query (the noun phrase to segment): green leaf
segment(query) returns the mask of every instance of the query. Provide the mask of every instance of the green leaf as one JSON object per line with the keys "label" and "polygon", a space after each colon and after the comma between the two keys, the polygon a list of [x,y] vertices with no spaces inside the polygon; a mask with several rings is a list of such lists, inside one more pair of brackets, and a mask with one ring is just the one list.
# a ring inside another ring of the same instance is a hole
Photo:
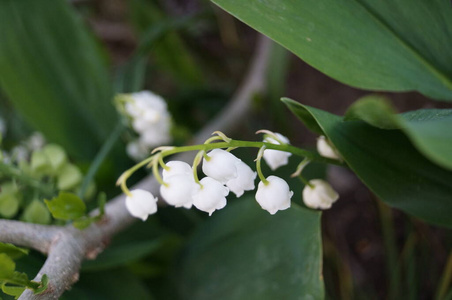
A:
{"label": "green leaf", "polygon": [[77,219],[83,216],[86,211],[86,207],[84,202],[76,195],[72,193],[64,192],[60,192],[59,195],[51,200],[45,200],[46,205],[54,218],[64,220],[72,220]]}
{"label": "green leaf", "polygon": [[15,268],[15,264],[13,260],[6,254],[4,253],[0,253],[0,282],[8,279],[13,277],[14,275]]}
{"label": "green leaf", "polygon": [[145,284],[138,277],[128,270],[124,268],[120,268],[102,272],[88,273],[84,273],[80,276],[80,280],[67,292],[62,295],[61,300],[74,300],[85,299],[108,300],[138,299],[143,300],[149,300],[153,299]]}
{"label": "green leaf", "polygon": [[98,46],[68,2],[64,0],[55,0],[50,7],[46,0],[0,0],[0,35],[2,39],[0,46],[0,86],[8,98],[30,124],[43,133],[48,139],[61,145],[77,158],[92,158],[102,141],[116,122],[115,110],[111,104],[112,90],[108,72]]}
{"label": "green leaf", "polygon": [[[452,172],[444,169],[431,162],[415,149],[404,133],[399,130],[385,130],[373,127],[362,121],[350,121],[344,122],[341,117],[310,107],[302,105],[290,99],[283,99],[283,101],[296,116],[304,123],[306,114],[310,114],[309,122],[315,119],[325,135],[329,138],[349,166],[357,175],[377,196],[390,205],[422,219],[433,224],[452,228],[452,184]],[[297,113],[304,110],[303,114]]]}
{"label": "green leaf", "polygon": [[41,282],[39,287],[35,289],[34,290],[34,294],[40,294],[44,292],[47,289],[48,285],[48,276],[45,274],[44,274],[41,279]]}
{"label": "green leaf", "polygon": [[28,254],[29,250],[24,248],[16,247],[15,245],[7,243],[4,243],[0,242],[0,253],[3,253],[10,257],[12,259],[16,259]]}
{"label": "green leaf", "polygon": [[7,286],[6,283],[2,283],[4,284],[1,284],[1,290],[6,294],[12,296],[14,296],[14,299],[18,299],[25,289],[25,287],[15,286]]}
{"label": "green leaf", "polygon": [[83,271],[88,271],[109,269],[120,266],[124,265],[133,261],[136,261],[150,254],[156,250],[161,246],[163,241],[160,239],[155,240],[145,241],[119,245],[112,248],[108,248],[98,256],[95,260],[89,261],[85,261],[83,264]]}
{"label": "green leaf", "polygon": [[208,221],[204,223],[189,242],[181,260],[181,264],[177,268],[179,292],[181,299],[285,299],[323,299],[324,293],[321,267],[322,265],[320,227],[320,213],[302,208],[293,203],[289,210],[279,212],[273,216],[260,208],[253,198],[245,198],[231,204],[224,210],[214,214]]}
{"label": "green leaf", "polygon": [[270,0],[266,1],[252,0],[211,0],[215,3],[247,24],[278,42],[308,63],[322,72],[346,84],[363,89],[401,91],[416,90],[430,97],[452,101],[452,30],[451,6],[448,0],[414,0],[377,1],[367,0],[358,1],[338,0]]}
{"label": "green leaf", "polygon": [[400,128],[406,134],[417,149],[434,162],[445,168],[452,169],[452,130],[452,109],[424,109],[396,115],[391,105],[381,97],[377,96],[367,96],[362,98],[352,105],[346,113],[344,120],[362,120],[375,127],[386,129]]}
{"label": "green leaf", "polygon": [[57,181],[57,186],[59,190],[71,190],[75,188],[82,182],[83,176],[83,175],[78,167],[70,163],[67,163],[63,166],[62,166],[58,174]]}
{"label": "green leaf", "polygon": [[21,217],[22,220],[26,222],[45,225],[50,224],[51,220],[51,216],[49,211],[42,201],[38,199],[34,199],[25,209]]}

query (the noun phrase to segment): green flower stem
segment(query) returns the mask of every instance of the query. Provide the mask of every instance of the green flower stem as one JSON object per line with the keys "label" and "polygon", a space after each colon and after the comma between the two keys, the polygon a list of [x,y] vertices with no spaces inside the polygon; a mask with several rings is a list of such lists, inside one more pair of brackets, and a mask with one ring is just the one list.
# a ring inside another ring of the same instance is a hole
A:
{"label": "green flower stem", "polygon": [[162,160],[162,158],[161,154],[157,154],[157,156],[154,156],[153,159],[154,161],[152,162],[151,160],[153,174],[156,179],[160,184],[166,186],[164,187],[168,187],[168,184],[164,182],[159,172],[159,165],[158,161]]}
{"label": "green flower stem", "polygon": [[102,163],[108,155],[113,148],[114,145],[119,138],[122,132],[125,128],[123,124],[119,122],[101,148],[95,157],[89,168],[87,173],[82,182],[78,195],[82,200],[85,194],[85,193]]}
{"label": "green flower stem", "polygon": [[197,151],[202,150],[206,151],[218,148],[242,147],[255,148],[260,148],[264,146],[268,149],[271,149],[289,152],[293,154],[301,157],[305,157],[312,161],[320,162],[338,165],[342,165],[343,164],[339,161],[327,158],[320,156],[318,153],[298,148],[291,145],[284,144],[282,145],[268,143],[262,142],[242,141],[238,140],[232,140],[229,142],[222,142],[216,143],[195,145],[189,146],[175,147],[169,150],[162,151],[163,158],[164,157],[178,153],[190,151]]}
{"label": "green flower stem", "polygon": [[56,192],[55,187],[51,184],[47,184],[28,175],[18,168],[12,165],[6,164],[0,162],[0,174],[4,175],[11,178],[15,179],[32,188],[40,193],[45,196],[50,197],[54,196]]}
{"label": "green flower stem", "polygon": [[[235,140],[231,140],[228,142],[222,142],[178,147],[165,148],[165,147],[158,148],[153,151],[160,149],[161,152],[158,154],[162,160],[166,157],[174,154],[191,151],[202,151],[203,154],[209,150],[221,148],[237,148],[241,147],[254,148],[261,148],[278,150],[288,152],[301,157],[306,158],[312,161],[320,162],[338,165],[343,165],[342,162],[320,156],[318,153],[305,150],[286,144],[279,145],[270,143]],[[157,171],[154,170],[154,174],[159,182],[163,183],[158,172],[158,163],[153,164],[153,159],[155,159],[155,154],[137,164],[123,173],[116,184],[120,185],[125,194],[130,195],[130,192],[126,185],[126,180],[138,169],[150,163]],[[261,180],[265,183],[267,181],[259,170]]]}
{"label": "green flower stem", "polygon": [[263,174],[261,167],[261,162],[263,154],[263,153],[265,150],[266,149],[265,146],[261,148],[260,148],[257,159],[256,160],[256,167],[257,173],[260,179],[264,184],[264,185],[268,185],[269,183],[269,182],[265,177]]}
{"label": "green flower stem", "polygon": [[193,169],[193,173],[195,182],[199,184],[202,188],[202,184],[200,182],[198,175],[197,168],[200,163],[203,155],[205,158],[205,151],[199,151],[195,157],[192,168]]}

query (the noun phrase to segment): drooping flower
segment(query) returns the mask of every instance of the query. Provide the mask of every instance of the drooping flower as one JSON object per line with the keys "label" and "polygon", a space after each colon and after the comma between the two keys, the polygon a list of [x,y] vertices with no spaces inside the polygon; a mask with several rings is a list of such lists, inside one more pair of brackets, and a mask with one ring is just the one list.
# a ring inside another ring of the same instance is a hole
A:
{"label": "drooping flower", "polygon": [[163,170],[162,174],[163,180],[164,180],[172,176],[180,174],[191,174],[193,177],[193,170],[191,166],[187,163],[182,161],[170,161],[165,165],[169,168],[168,170],[164,169]]}
{"label": "drooping flower", "polygon": [[[271,149],[266,149],[264,152],[263,157],[265,161],[273,171],[282,166],[288,164],[288,159],[292,154],[289,152]],[[277,136],[278,140],[270,136],[267,136],[264,138],[264,142],[280,145],[278,144],[290,144],[288,138],[278,133],[273,133]],[[282,143],[278,142],[281,141]]]}
{"label": "drooping flower", "polygon": [[309,181],[310,185],[306,185],[303,190],[303,200],[306,206],[316,209],[327,209],[331,208],[332,204],[338,200],[339,196],[337,192],[333,189],[329,183],[323,180],[319,179],[314,179]]}
{"label": "drooping flower", "polygon": [[185,174],[181,173],[183,174],[178,174],[165,178],[164,181],[166,185],[160,185],[160,193],[162,197],[167,203],[176,207],[180,207],[191,208],[193,201],[192,195],[198,191],[200,187],[194,180],[193,174]]}
{"label": "drooping flower", "polygon": [[202,179],[201,178],[200,182],[202,186],[197,192],[193,194],[193,205],[199,210],[207,212],[211,216],[214,211],[225,207],[227,202],[226,197],[230,190],[218,181],[210,177],[206,177]]}
{"label": "drooping flower", "polygon": [[321,156],[334,159],[341,159],[340,155],[338,153],[335,149],[326,138],[326,137],[322,135],[317,138],[317,150]]}
{"label": "drooping flower", "polygon": [[248,165],[241,161],[236,162],[237,173],[237,177],[228,181],[227,181],[226,185],[231,191],[235,193],[238,198],[246,191],[252,190],[255,188],[254,181],[257,175],[257,173],[252,170]]}
{"label": "drooping flower", "polygon": [[126,152],[130,158],[131,158],[136,161],[139,161],[145,158],[149,153],[150,152],[148,147],[142,143],[139,139],[138,139],[128,143],[126,147]]}
{"label": "drooping flower", "polygon": [[141,189],[131,190],[130,193],[131,195],[126,197],[125,204],[127,209],[132,216],[142,219],[144,222],[148,217],[148,216],[157,212],[157,198],[153,196],[150,192]]}
{"label": "drooping flower", "polygon": [[206,154],[210,158],[207,160],[203,158],[202,170],[207,176],[212,178],[218,181],[223,184],[226,184],[230,180],[235,178],[238,176],[236,163],[240,161],[237,157],[232,154],[231,153],[221,149],[215,149]]}
{"label": "drooping flower", "polygon": [[284,210],[289,208],[291,204],[291,198],[293,195],[293,191],[290,191],[289,187],[286,181],[276,176],[270,176],[266,178],[268,182],[267,186],[261,181],[258,186],[258,189],[256,195],[256,200],[264,210],[267,210],[271,215],[275,214],[279,210]]}

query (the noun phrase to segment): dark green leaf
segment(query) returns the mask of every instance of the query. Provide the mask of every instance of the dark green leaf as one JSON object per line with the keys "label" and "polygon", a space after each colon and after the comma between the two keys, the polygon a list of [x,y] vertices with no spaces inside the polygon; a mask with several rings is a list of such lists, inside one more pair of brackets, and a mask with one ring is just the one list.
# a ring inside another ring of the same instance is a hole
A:
{"label": "dark green leaf", "polygon": [[29,250],[24,248],[16,247],[15,245],[7,243],[4,243],[0,242],[0,253],[3,253],[7,255],[11,258],[14,259],[16,259],[23,256],[28,254]]}
{"label": "dark green leaf", "polygon": [[64,192],[60,192],[60,194],[56,197],[51,200],[45,200],[46,205],[54,218],[64,220],[74,220],[80,218],[85,214],[86,208],[85,204],[77,195],[70,193]]}
{"label": "dark green leaf", "polygon": [[452,169],[452,130],[452,109],[424,109],[410,112],[399,115],[395,114],[393,109],[388,102],[382,99],[378,96],[368,96],[359,100],[349,108],[345,116],[344,120],[362,120],[375,127],[386,129],[400,128],[410,139],[417,149],[434,162],[448,169]]}
{"label": "dark green leaf", "polygon": [[181,264],[177,269],[179,284],[179,292],[181,299],[261,299],[323,299],[324,295],[321,266],[320,213],[302,208],[293,203],[289,210],[279,212],[273,216],[260,208],[253,198],[247,198],[228,205],[227,209],[214,213],[213,217],[202,225],[190,241],[181,260]]}
{"label": "dark green leaf", "polygon": [[322,72],[346,84],[364,89],[402,91],[415,90],[437,99],[452,100],[452,30],[452,8],[448,0],[407,0],[379,1],[365,0],[359,1],[337,0],[270,0],[266,1],[252,0],[211,0],[221,7],[252,27],[273,39]]}
{"label": "dark green leaf", "polygon": [[[375,194],[388,204],[420,218],[430,223],[452,228],[452,184],[452,172],[444,169],[431,162],[415,149],[406,136],[399,130],[386,130],[375,128],[362,121],[350,121],[344,122],[341,117],[310,107],[302,105],[289,99],[283,99],[284,103],[304,122],[306,114],[311,114],[307,121],[311,123],[313,118],[317,121],[323,132],[331,141],[340,153],[348,165]],[[304,110],[303,114],[297,113]]]}
{"label": "dark green leaf", "polygon": [[109,270],[104,272],[86,273],[81,274],[80,281],[75,284],[70,291],[66,292],[61,298],[61,300],[75,300],[84,299],[107,300],[120,300],[129,299],[150,300],[152,297],[145,284],[142,283],[139,278],[123,267],[122,269]]}
{"label": "dark green leaf", "polygon": [[82,22],[71,8],[69,2],[64,0],[54,0],[50,6],[46,0],[0,0],[0,85],[10,100],[30,124],[45,134],[48,139],[61,145],[76,157],[89,158],[93,156],[101,142],[115,123],[116,116],[111,102],[112,90],[107,70],[98,47]]}

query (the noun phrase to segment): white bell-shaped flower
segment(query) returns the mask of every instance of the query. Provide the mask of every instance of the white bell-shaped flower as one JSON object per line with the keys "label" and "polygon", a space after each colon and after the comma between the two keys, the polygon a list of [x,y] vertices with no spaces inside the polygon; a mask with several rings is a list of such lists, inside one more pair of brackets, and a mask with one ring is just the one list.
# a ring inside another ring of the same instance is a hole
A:
{"label": "white bell-shaped flower", "polygon": [[192,194],[196,193],[200,188],[199,184],[195,183],[194,178],[192,174],[176,174],[165,179],[164,181],[167,185],[160,185],[160,193],[162,197],[167,203],[176,207],[180,207],[191,208],[193,201]]}
{"label": "white bell-shaped flower", "polygon": [[338,153],[329,142],[326,138],[326,137],[322,135],[317,138],[317,150],[321,156],[334,159],[341,159],[339,154]]}
{"label": "white bell-shaped flower", "polygon": [[157,199],[149,192],[141,189],[131,190],[131,196],[127,196],[125,202],[126,207],[130,214],[135,217],[142,219],[144,222],[148,216],[157,212]]}
{"label": "white bell-shaped flower", "polygon": [[306,206],[316,209],[327,209],[331,208],[332,204],[338,200],[339,194],[333,189],[329,183],[323,180],[319,179],[313,179],[308,182],[313,186],[306,185],[303,190],[303,200]]}
{"label": "white bell-shaped flower", "polygon": [[291,206],[291,198],[293,195],[293,191],[290,191],[289,187],[286,181],[276,176],[267,177],[268,184],[266,185],[261,181],[258,186],[258,189],[256,195],[256,200],[264,210],[267,210],[271,215],[275,214],[279,210],[285,210]]}
{"label": "white bell-shaped flower", "polygon": [[193,194],[193,205],[198,209],[202,211],[209,213],[209,217],[216,210],[218,210],[226,206],[226,197],[230,190],[218,181],[210,177],[206,177],[202,179],[201,178],[200,182],[202,186],[197,192]]}
{"label": "white bell-shaped flower", "polygon": [[232,154],[231,153],[221,149],[215,149],[206,154],[210,158],[209,160],[203,159],[203,163],[202,168],[203,172],[208,176],[218,181],[223,184],[225,184],[230,180],[235,178],[238,176],[236,163],[240,161],[237,157]]}
{"label": "white bell-shaped flower", "polygon": [[162,173],[163,180],[175,175],[184,174],[192,175],[193,177],[193,170],[191,166],[187,163],[182,161],[170,161],[165,165],[170,169],[166,170],[164,169]]}
{"label": "white bell-shaped flower", "polygon": [[[263,157],[268,166],[274,171],[275,170],[281,166],[285,165],[288,163],[288,159],[292,154],[289,152],[282,151],[271,149],[266,149],[264,152]],[[278,133],[275,133],[279,140],[277,140],[270,136],[266,136],[264,139],[264,142],[275,144],[281,144],[280,141],[284,144],[290,144],[288,138]]]}
{"label": "white bell-shaped flower", "polygon": [[257,173],[252,170],[248,165],[241,161],[236,163],[237,171],[238,176],[236,178],[229,180],[226,184],[227,187],[239,197],[246,191],[253,190],[255,187],[254,181],[257,175]]}

